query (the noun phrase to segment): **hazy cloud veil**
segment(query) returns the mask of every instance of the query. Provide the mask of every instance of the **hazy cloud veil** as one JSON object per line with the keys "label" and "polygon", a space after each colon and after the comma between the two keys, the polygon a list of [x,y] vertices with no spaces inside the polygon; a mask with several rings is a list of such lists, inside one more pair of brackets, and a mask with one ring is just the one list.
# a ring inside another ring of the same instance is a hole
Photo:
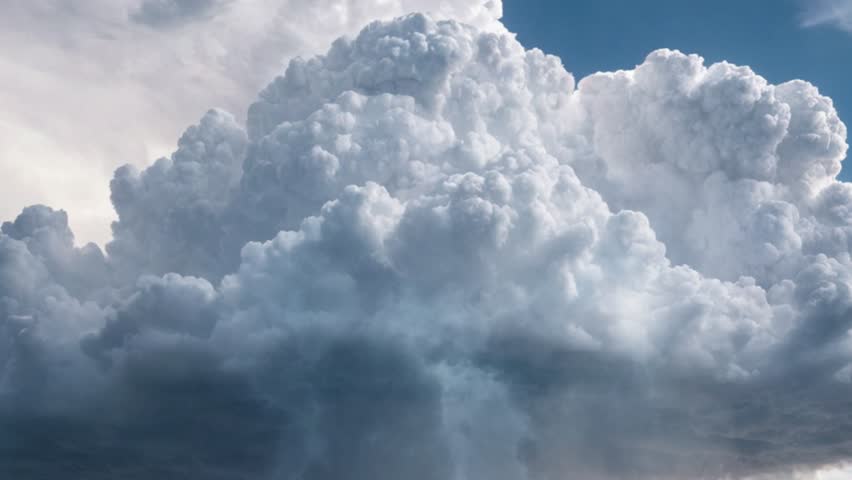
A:
{"label": "hazy cloud veil", "polygon": [[[786,478],[849,459],[852,443],[852,258],[852,185],[835,180],[846,151],[846,129],[828,100],[804,81],[772,86],[749,69],[666,50],[653,52],[634,70],[592,75],[577,83],[557,58],[524,48],[498,23],[500,3],[470,4],[452,13],[475,25],[416,14],[370,24],[355,36],[338,39],[324,55],[293,60],[249,108],[245,125],[223,110],[212,110],[181,136],[176,152],[144,169],[119,167],[109,187],[118,218],[105,253],[95,246],[75,247],[65,212],[41,206],[27,208],[0,233],[0,471],[4,478],[393,479],[691,479]],[[190,19],[220,2],[145,1],[136,18],[163,26],[167,15]]]}

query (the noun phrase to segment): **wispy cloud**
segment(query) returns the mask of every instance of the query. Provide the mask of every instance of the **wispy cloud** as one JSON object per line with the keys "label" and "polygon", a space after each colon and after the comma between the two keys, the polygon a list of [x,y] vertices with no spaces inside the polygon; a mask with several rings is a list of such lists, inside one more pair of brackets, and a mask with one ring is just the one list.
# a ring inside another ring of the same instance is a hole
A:
{"label": "wispy cloud", "polygon": [[809,0],[803,1],[802,26],[806,27],[829,26],[852,32],[852,0]]}

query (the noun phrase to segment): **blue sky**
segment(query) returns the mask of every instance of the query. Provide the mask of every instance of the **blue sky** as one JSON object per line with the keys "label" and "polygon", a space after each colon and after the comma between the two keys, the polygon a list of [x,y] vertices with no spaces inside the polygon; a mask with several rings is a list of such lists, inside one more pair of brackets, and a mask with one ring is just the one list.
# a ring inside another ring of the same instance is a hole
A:
{"label": "blue sky", "polygon": [[[795,0],[719,0],[708,2],[673,0],[638,1],[634,0],[605,0],[587,1],[539,0],[533,2],[509,0],[504,3],[504,22],[526,47],[536,47],[562,58],[566,68],[580,78],[594,72],[630,68],[641,62],[649,51],[665,47],[702,55],[709,63],[723,60],[742,65],[748,65],[771,82],[778,83],[797,78],[808,80],[833,99],[842,119],[848,124],[852,121],[852,61],[852,34],[826,25],[803,28],[803,2]],[[846,165],[842,177],[852,181],[852,167]],[[812,0],[810,5],[817,5],[822,0]]]}

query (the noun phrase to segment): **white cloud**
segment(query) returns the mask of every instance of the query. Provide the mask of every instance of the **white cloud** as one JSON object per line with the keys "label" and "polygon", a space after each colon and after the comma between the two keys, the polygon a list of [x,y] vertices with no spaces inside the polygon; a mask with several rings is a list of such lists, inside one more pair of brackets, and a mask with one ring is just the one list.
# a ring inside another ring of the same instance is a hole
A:
{"label": "white cloud", "polygon": [[817,473],[817,480],[842,480],[850,478],[852,475],[852,468],[841,468],[830,468],[822,470]]}
{"label": "white cloud", "polygon": [[83,0],[70,3],[62,0],[13,0],[4,4],[0,25],[0,98],[4,107],[0,119],[0,175],[13,186],[0,193],[0,216],[9,217],[28,203],[62,204],[74,213],[72,221],[81,240],[105,242],[109,237],[108,225],[114,215],[107,201],[107,183],[113,169],[125,163],[141,166],[168,152],[181,129],[211,107],[221,107],[241,115],[258,90],[296,55],[310,55],[323,50],[339,35],[356,33],[366,22],[414,11],[430,11],[484,25],[500,15],[500,2],[427,0],[229,0]]}
{"label": "white cloud", "polygon": [[371,24],[355,36],[336,41],[325,55],[291,61],[248,110],[246,121],[213,109],[182,135],[174,154],[146,168],[120,167],[109,186],[119,218],[105,257],[96,246],[75,248],[64,212],[32,207],[1,229],[0,257],[0,425],[0,473],[26,479],[58,476],[72,467],[90,479],[121,472],[127,478],[286,478],[543,479],[566,475],[590,479],[760,479],[827,475],[818,468],[849,460],[848,369],[852,362],[851,185],[834,179],[846,154],[846,130],[828,99],[804,81],[772,85],[749,69],[668,50],[655,51],[634,70],[592,75],[577,84],[558,59],[524,47],[493,23],[486,29],[416,15]]}

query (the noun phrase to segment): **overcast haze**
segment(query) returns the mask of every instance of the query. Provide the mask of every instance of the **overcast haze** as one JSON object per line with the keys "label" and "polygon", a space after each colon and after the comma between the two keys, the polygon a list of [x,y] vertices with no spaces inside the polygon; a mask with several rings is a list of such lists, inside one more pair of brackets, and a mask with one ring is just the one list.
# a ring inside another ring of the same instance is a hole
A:
{"label": "overcast haze", "polygon": [[[807,80],[767,79],[750,67],[665,48],[646,52],[635,67],[575,77],[570,61],[524,45],[504,24],[499,0],[244,1],[231,0],[11,1],[0,23],[0,84],[5,108],[0,115],[0,205],[7,220],[0,229],[0,477],[20,479],[332,479],[840,480],[852,455],[852,184],[837,179],[847,154],[847,130],[833,101]],[[848,31],[849,3],[826,1],[795,10],[795,27]]]}

